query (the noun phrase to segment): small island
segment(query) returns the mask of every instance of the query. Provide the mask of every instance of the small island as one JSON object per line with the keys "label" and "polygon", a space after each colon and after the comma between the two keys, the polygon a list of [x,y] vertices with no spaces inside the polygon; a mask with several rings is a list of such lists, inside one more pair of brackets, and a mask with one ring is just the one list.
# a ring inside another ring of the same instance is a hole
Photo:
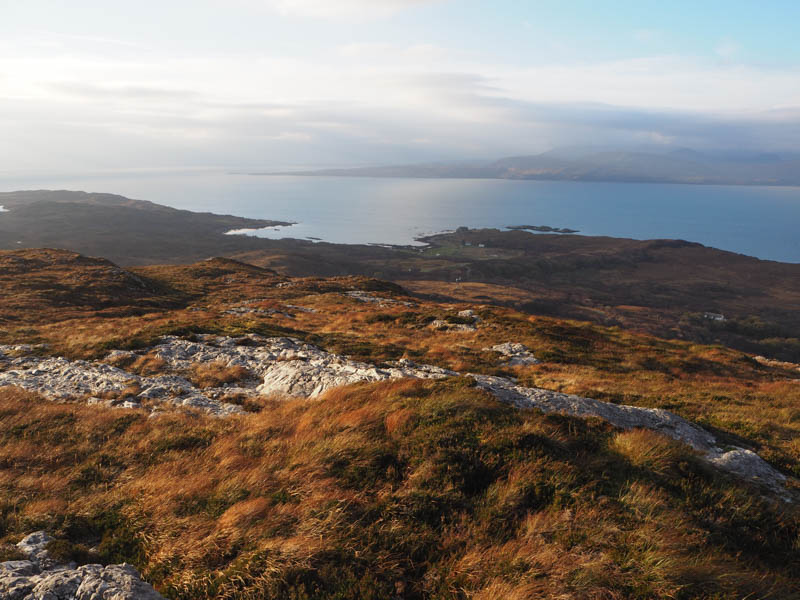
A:
{"label": "small island", "polygon": [[511,230],[524,230],[540,232],[570,234],[579,232],[579,230],[564,228],[556,228],[544,225],[540,226],[534,225],[516,225],[512,226],[507,226],[506,229]]}

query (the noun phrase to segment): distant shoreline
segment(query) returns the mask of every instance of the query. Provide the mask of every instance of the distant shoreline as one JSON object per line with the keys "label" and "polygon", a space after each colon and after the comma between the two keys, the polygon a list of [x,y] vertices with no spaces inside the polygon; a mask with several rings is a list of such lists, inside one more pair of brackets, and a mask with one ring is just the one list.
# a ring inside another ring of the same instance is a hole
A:
{"label": "distant shoreline", "polygon": [[751,187],[790,188],[800,188],[800,182],[794,183],[755,181],[751,182],[729,181],[684,181],[667,179],[629,178],[593,178],[589,177],[573,178],[539,176],[535,177],[511,177],[478,175],[474,176],[424,175],[401,175],[357,174],[307,171],[291,172],[243,172],[229,171],[229,175],[265,177],[353,178],[368,179],[456,180],[473,180],[531,182],[584,183],[635,184],[678,185],[692,186]]}
{"label": "distant shoreline", "polygon": [[578,233],[580,230],[565,228],[561,228],[544,225],[514,225],[510,226],[506,226],[505,229],[510,230],[519,230],[544,233],[573,234]]}
{"label": "distant shoreline", "polygon": [[[459,226],[530,232],[545,238],[599,236],[633,239],[683,239],[767,260],[800,264],[800,250],[794,226],[800,216],[800,195],[797,188],[753,188],[685,186],[681,189],[661,184],[523,183],[430,180],[426,182],[303,178],[244,180],[218,173],[212,178],[170,180],[164,190],[154,193],[161,179],[132,188],[125,180],[128,195],[169,203],[174,196],[173,210],[144,201],[137,202],[113,195],[57,191],[0,193],[0,204],[11,210],[0,214],[0,236],[5,247],[35,246],[78,247],[91,254],[107,255],[124,260],[126,255],[111,249],[98,250],[98,233],[113,230],[116,242],[151,229],[155,239],[144,245],[131,239],[130,255],[138,261],[157,260],[153,243],[171,256],[205,256],[220,253],[212,248],[250,250],[282,240],[297,239],[306,243],[359,245],[375,243],[419,248],[425,236],[439,234]],[[88,238],[63,227],[74,219],[86,225]],[[247,215],[240,217],[187,212],[198,210]],[[48,206],[34,207],[36,196],[49,197]],[[403,207],[412,199],[415,210],[403,213]],[[738,214],[735,233],[728,222]]]}

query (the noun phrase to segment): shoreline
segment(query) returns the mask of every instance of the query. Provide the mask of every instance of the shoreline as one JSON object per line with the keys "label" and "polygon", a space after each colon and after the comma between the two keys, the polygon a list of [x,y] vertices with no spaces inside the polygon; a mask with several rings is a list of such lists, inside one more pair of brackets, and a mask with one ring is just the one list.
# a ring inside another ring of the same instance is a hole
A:
{"label": "shoreline", "polygon": [[532,177],[493,177],[484,175],[466,176],[445,176],[427,175],[408,176],[391,174],[359,174],[324,172],[240,172],[230,171],[227,175],[265,177],[345,178],[350,179],[386,179],[409,180],[444,180],[487,181],[532,182],[614,184],[644,184],[713,187],[731,187],[754,188],[760,187],[773,188],[785,188],[800,189],[800,183],[759,182],[711,181],[680,181],[665,179],[624,179],[602,178]]}

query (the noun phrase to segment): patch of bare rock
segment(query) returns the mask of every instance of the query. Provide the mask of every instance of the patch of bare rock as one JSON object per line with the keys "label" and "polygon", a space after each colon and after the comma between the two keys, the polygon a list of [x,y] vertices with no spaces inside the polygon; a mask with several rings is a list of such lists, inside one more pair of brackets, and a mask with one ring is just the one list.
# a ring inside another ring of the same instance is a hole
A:
{"label": "patch of bare rock", "polygon": [[198,342],[172,337],[152,349],[154,355],[165,361],[169,368],[179,371],[188,369],[192,364],[207,362],[221,362],[229,366],[240,366],[255,374],[262,382],[250,390],[260,395],[285,395],[310,398],[316,397],[332,388],[363,381],[378,381],[395,378],[410,377],[445,377],[455,373],[432,366],[423,366],[401,361],[388,368],[381,368],[327,352],[313,345],[289,338],[268,338],[253,335],[239,339],[211,336],[198,336]]}
{"label": "patch of bare rock", "polygon": [[[91,404],[121,405],[127,408],[137,408],[142,401],[149,400],[202,410],[219,415],[231,414],[242,411],[238,406],[221,402],[213,397],[219,390],[199,390],[183,377],[173,374],[149,377],[141,376],[101,362],[71,361],[61,357],[41,357],[33,355],[23,355],[6,361],[5,370],[0,373],[0,386],[14,386],[38,393],[50,399],[63,401],[84,398]],[[119,399],[129,390],[136,390],[127,400]],[[0,347],[0,360],[6,355],[5,347]]]}
{"label": "patch of bare rock", "polygon": [[507,364],[514,366],[519,365],[526,365],[539,364],[540,362],[530,351],[528,347],[520,343],[507,342],[505,343],[496,345],[489,348],[484,348],[483,351],[492,351],[503,355],[507,360]]}
{"label": "patch of bare rock", "polygon": [[26,556],[25,560],[8,561],[0,563],[0,598],[7,600],[164,600],[148,583],[143,581],[134,567],[128,564],[103,566],[99,564],[83,565],[57,563],[49,557],[45,546],[53,539],[45,532],[39,531],[28,535],[16,547]]}
{"label": "patch of bare rock", "polygon": [[351,291],[343,292],[344,296],[354,299],[360,302],[376,304],[380,306],[400,305],[408,307],[416,306],[412,302],[404,301],[388,298],[376,296],[368,292],[357,290],[353,290]]}
{"label": "patch of bare rock", "polygon": [[475,325],[464,323],[452,323],[446,320],[440,319],[434,319],[429,325],[430,328],[441,331],[471,332],[477,331]]}
{"label": "patch of bare rock", "polygon": [[285,307],[298,312],[309,313],[317,313],[318,311],[317,309],[310,307],[303,306],[290,304],[284,304]]}
{"label": "patch of bare rock", "polygon": [[471,309],[467,309],[458,312],[455,318],[449,317],[442,319],[435,319],[429,325],[430,328],[440,331],[472,332],[477,330],[477,325],[481,322],[481,318]]}
{"label": "patch of bare rock", "polygon": [[[767,358],[763,356],[755,356],[754,360],[765,366],[781,369],[791,372],[800,373],[800,364],[772,359]],[[797,381],[795,378],[793,381]]]}

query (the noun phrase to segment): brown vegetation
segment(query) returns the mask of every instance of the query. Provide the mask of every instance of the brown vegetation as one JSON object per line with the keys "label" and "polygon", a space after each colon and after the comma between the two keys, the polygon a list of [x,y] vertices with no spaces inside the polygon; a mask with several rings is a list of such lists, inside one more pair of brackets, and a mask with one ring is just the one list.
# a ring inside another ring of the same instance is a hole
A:
{"label": "brown vegetation", "polygon": [[89,560],[133,562],[169,598],[423,598],[574,597],[789,598],[798,585],[798,515],[706,467],[684,448],[649,432],[618,433],[602,422],[543,415],[502,405],[461,379],[439,382],[409,380],[341,388],[316,401],[296,400],[267,404],[259,414],[225,419],[169,414],[150,420],[142,412],[52,404],[9,388],[0,391],[0,499],[2,540],[12,542],[32,529],[45,528],[57,534],[60,553]]}
{"label": "brown vegetation", "polygon": [[[403,380],[335,389],[316,401],[229,397],[251,413],[223,419],[173,412],[150,418],[142,411],[50,403],[17,389],[0,389],[0,557],[14,558],[10,544],[33,530],[45,528],[58,538],[53,551],[77,561],[132,562],[169,598],[519,598],[538,597],[611,598],[793,598],[800,587],[800,526],[796,510],[704,465],[688,448],[649,431],[615,431],[608,424],[518,410],[499,403],[462,377],[442,381]],[[24,296],[25,286],[50,268],[47,263],[8,279],[7,298],[19,291],[26,305],[0,304],[0,343],[48,343],[40,352],[95,359],[118,347],[140,351],[125,367],[140,373],[158,373],[164,364],[144,350],[165,334],[290,335],[371,363],[406,358],[465,371],[513,375],[523,383],[628,404],[669,409],[712,430],[722,442],[753,448],[778,469],[800,477],[800,375],[793,363],[764,362],[730,348],[672,340],[561,318],[532,316],[503,306],[471,305],[481,320],[475,331],[434,331],[428,324],[466,307],[410,297],[399,287],[363,278],[289,279],[264,269],[224,259],[183,267],[147,267],[135,273],[154,290],[152,304],[134,313],[141,296],[119,294],[115,310],[96,310],[84,301],[53,302],[46,289],[58,281],[49,278],[35,295]],[[97,287],[125,276],[102,264],[67,258],[64,278]],[[198,364],[191,375],[200,386],[234,383],[250,374],[224,364]],[[508,340],[529,346],[543,364],[511,367],[499,354],[483,349]],[[343,293],[352,290],[368,291],[383,300],[364,303]]]}
{"label": "brown vegetation", "polygon": [[166,361],[152,353],[148,353],[137,358],[129,365],[126,367],[128,370],[143,376],[150,376],[158,374],[162,371],[166,364]]}
{"label": "brown vegetation", "polygon": [[[156,307],[130,314],[140,302],[138,295],[118,298],[122,306],[116,311],[98,311],[69,304],[54,306],[47,291],[61,268],[65,279],[85,281],[99,290],[107,280],[112,286],[116,275],[95,267],[94,259],[75,260],[72,253],[59,252],[28,273],[10,277],[0,294],[24,297],[25,285],[49,271],[54,275],[26,305],[23,318],[14,302],[0,305],[0,343],[48,343],[48,352],[75,358],[101,358],[111,349],[143,349],[156,343],[161,336],[212,333],[236,336],[252,333],[293,336],[363,361],[376,362],[406,358],[463,371],[517,375],[522,383],[620,403],[669,409],[714,430],[717,435],[757,451],[779,469],[800,476],[799,372],[786,363],[754,361],[752,357],[723,347],[664,340],[615,328],[556,318],[531,316],[512,309],[485,305],[471,305],[483,321],[475,332],[438,332],[427,327],[431,321],[452,316],[465,305],[440,304],[407,296],[398,286],[364,278],[288,279],[264,269],[226,259],[215,259],[183,267],[146,267],[136,274],[170,296],[183,298],[176,307]],[[520,342],[531,348],[544,364],[509,368],[500,355],[482,349],[506,341]],[[131,360],[137,367],[120,365],[143,374],[157,374],[163,363],[147,354]],[[382,305],[362,302],[342,295],[349,290],[361,290],[389,300]],[[226,309],[237,306],[277,309],[276,313],[228,314]],[[317,311],[306,312],[285,307],[288,303]],[[251,410],[258,410],[259,404],[242,401]],[[409,306],[391,301],[412,302]]]}
{"label": "brown vegetation", "polygon": [[221,362],[214,362],[210,363],[199,363],[193,366],[191,371],[190,380],[194,385],[200,388],[208,388],[217,387],[246,379],[252,378],[253,374],[245,368],[237,365],[230,366]]}

